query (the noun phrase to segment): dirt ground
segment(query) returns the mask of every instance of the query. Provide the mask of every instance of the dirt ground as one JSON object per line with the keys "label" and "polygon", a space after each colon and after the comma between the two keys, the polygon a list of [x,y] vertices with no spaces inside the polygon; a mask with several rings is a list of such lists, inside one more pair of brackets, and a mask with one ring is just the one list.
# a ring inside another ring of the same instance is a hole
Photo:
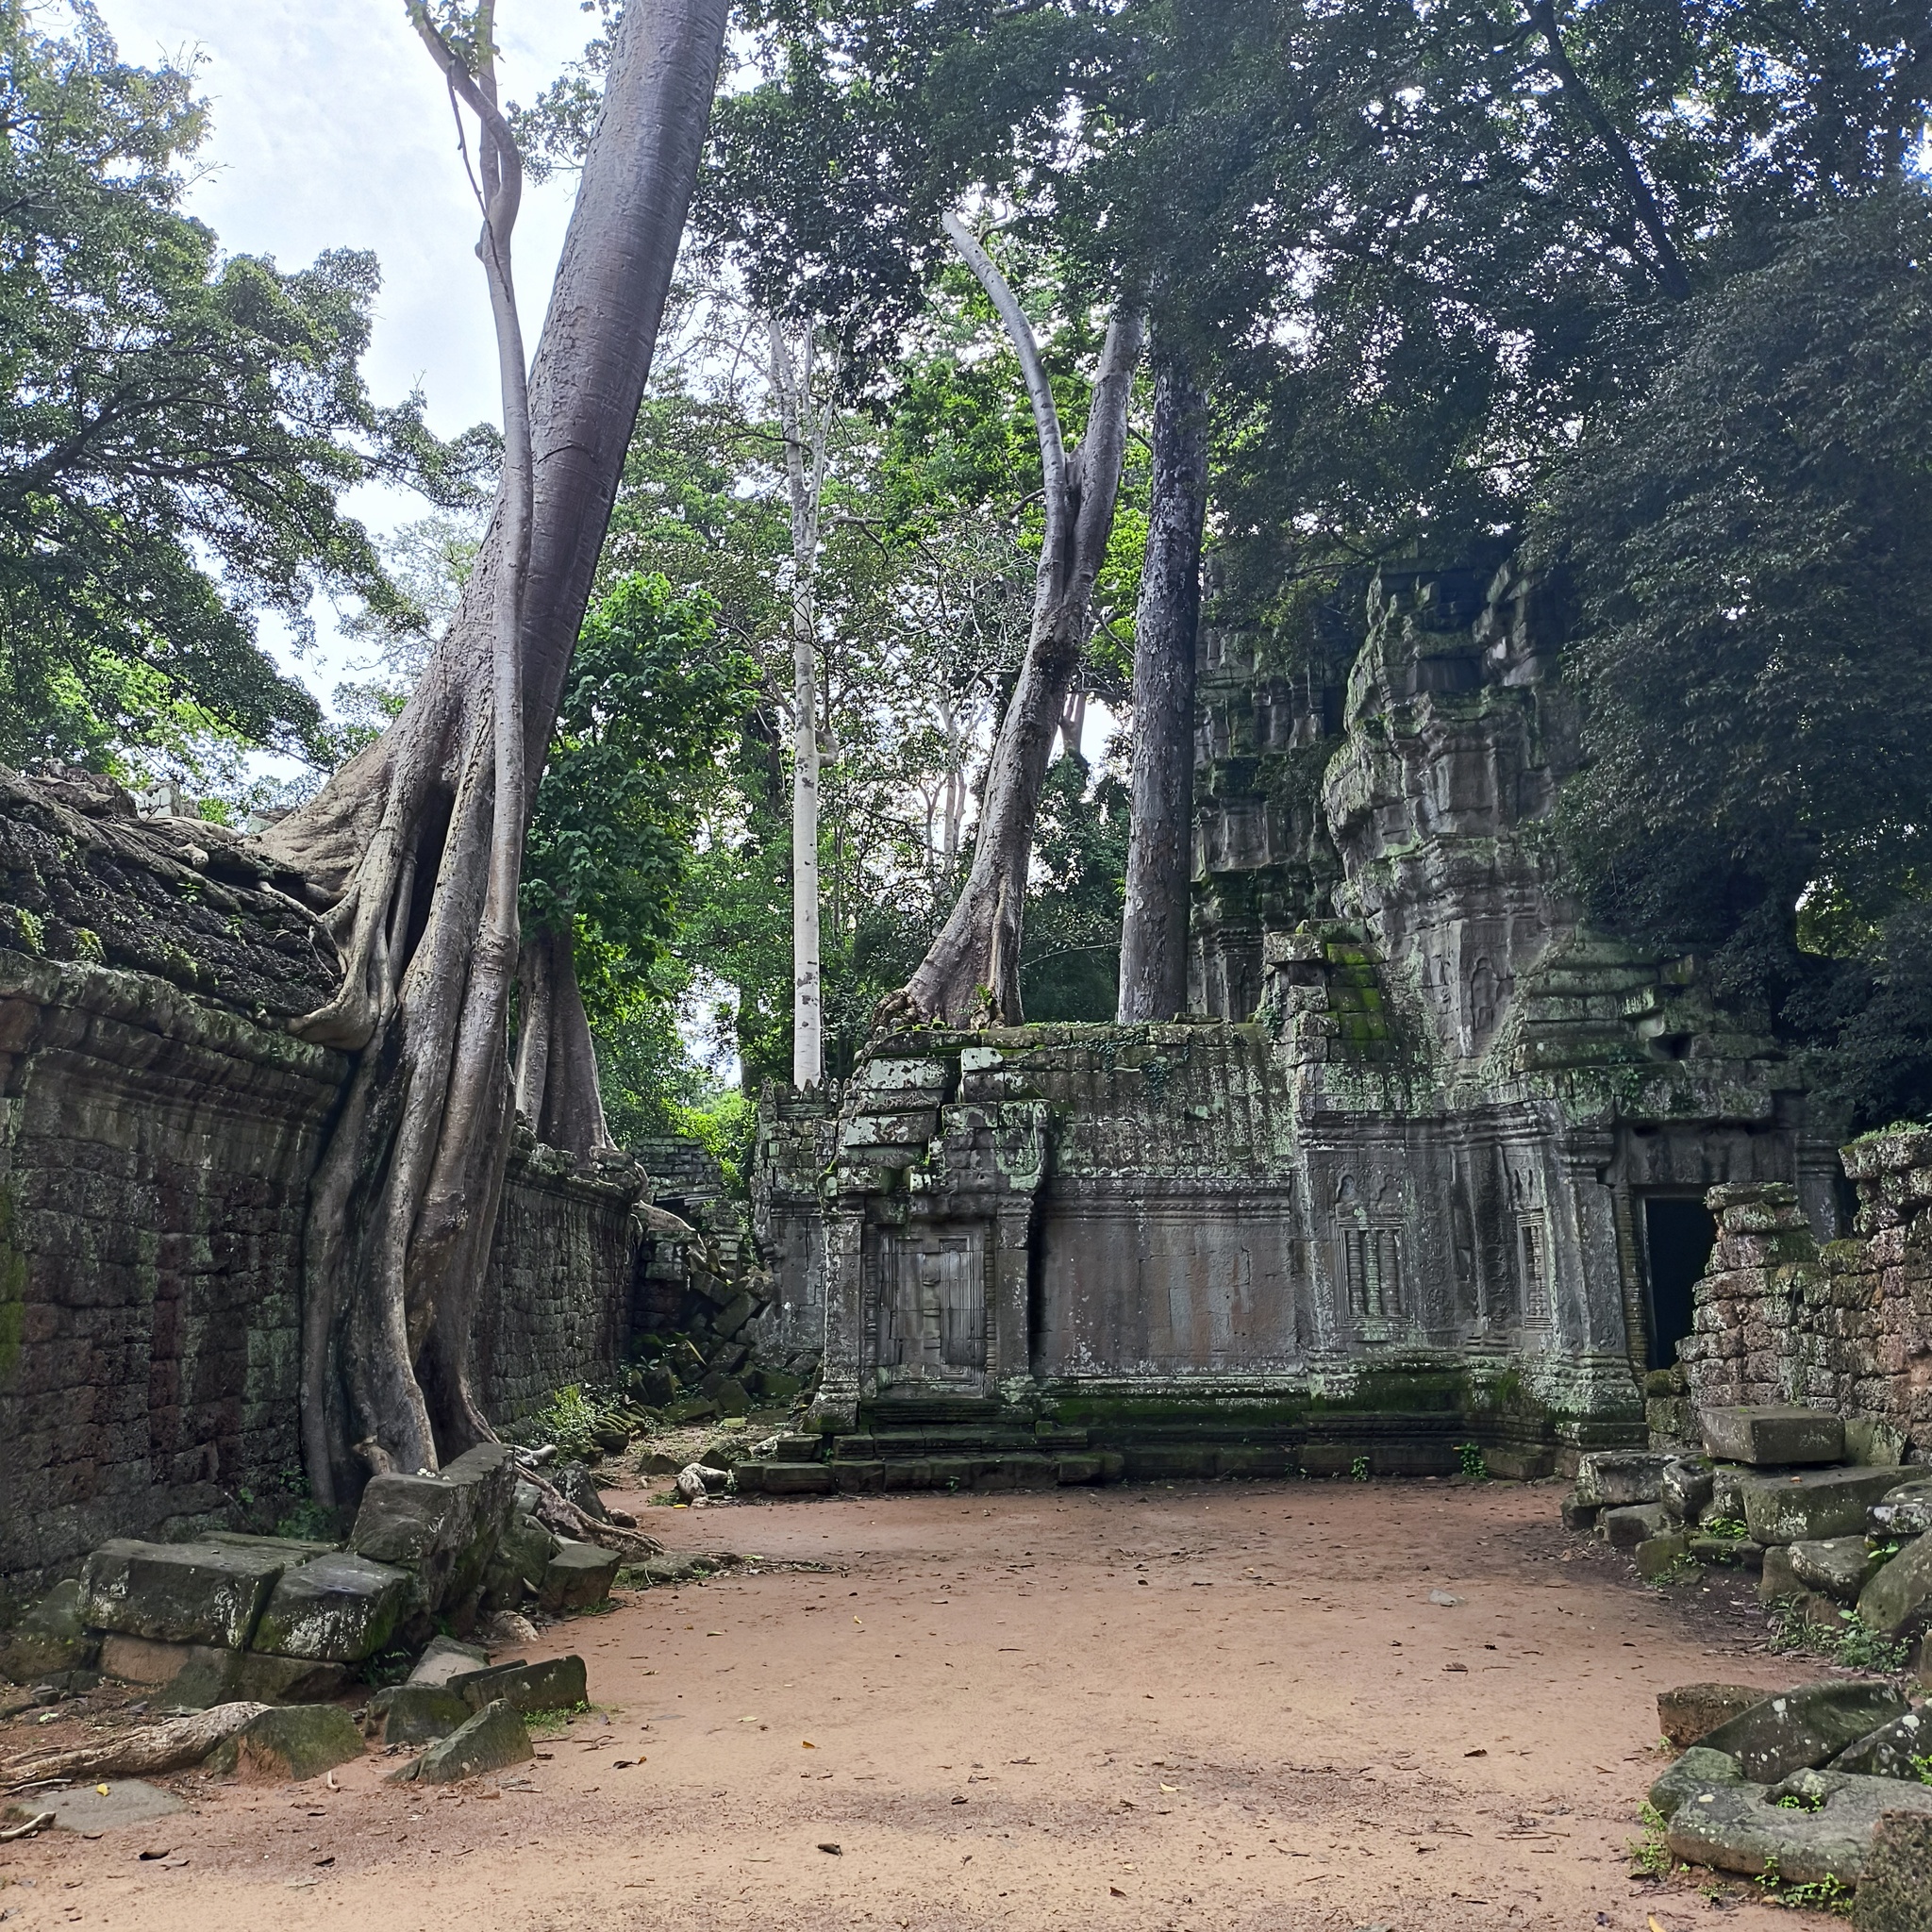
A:
{"label": "dirt ground", "polygon": [[[552,1626],[531,1655],[582,1651],[596,1709],[540,1746],[540,1761],[453,1791],[385,1786],[380,1757],[292,1788],[178,1779],[191,1811],[90,1841],[63,1833],[0,1848],[0,1917],[21,1930],[73,1924],[180,1932],[368,1926],[401,1932],[565,1932],[565,1928],[1057,1928],[1223,1932],[1495,1932],[1498,1927],[1675,1932],[1717,1923],[1746,1932],[1829,1923],[1767,1906],[1745,1885],[1714,1903],[1689,1884],[1633,1881],[1626,1853],[1644,1790],[1657,1773],[1656,1692],[1712,1677],[1779,1686],[1807,1674],[1762,1652],[1762,1628],[1734,1589],[1644,1590],[1623,1561],[1561,1533],[1553,1486],[1285,1482],[1161,1486],[997,1496],[929,1494],[649,1510],[643,1521],[674,1549],[750,1551],[768,1560],[699,1585],[631,1594],[607,1614]],[[25,1744],[19,1720],[0,1732],[0,1756]]]}

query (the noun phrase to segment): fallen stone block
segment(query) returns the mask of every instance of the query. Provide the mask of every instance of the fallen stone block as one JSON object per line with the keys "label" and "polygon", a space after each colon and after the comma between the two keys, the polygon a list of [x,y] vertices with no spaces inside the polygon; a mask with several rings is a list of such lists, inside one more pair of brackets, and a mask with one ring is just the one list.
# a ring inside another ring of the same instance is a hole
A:
{"label": "fallen stone block", "polygon": [[1658,1499],[1667,1513],[1678,1524],[1695,1524],[1710,1503],[1714,1489],[1714,1475],[1710,1463],[1700,1459],[1678,1458],[1668,1464],[1662,1473]]}
{"label": "fallen stone block", "polygon": [[1760,1571],[1764,1557],[1770,1553],[1748,1539],[1723,1537],[1699,1531],[1690,1535],[1689,1551],[1695,1560],[1703,1564],[1743,1568],[1755,1572]]}
{"label": "fallen stone block", "polygon": [[1641,1542],[1660,1535],[1670,1526],[1660,1505],[1651,1503],[1605,1508],[1598,1519],[1597,1533],[1614,1548],[1633,1550]]}
{"label": "fallen stone block", "polygon": [[381,1740],[387,1746],[418,1746],[435,1742],[455,1733],[475,1715],[473,1706],[454,1690],[441,1684],[410,1682],[380,1690],[371,1703],[371,1714],[379,1722]]}
{"label": "fallen stone block", "polygon": [[445,1687],[455,1675],[471,1674],[489,1667],[489,1655],[481,1646],[464,1642],[445,1635],[437,1635],[425,1647],[407,1681],[414,1684]]}
{"label": "fallen stone block", "polygon": [[1690,1540],[1689,1533],[1681,1528],[1673,1528],[1637,1543],[1633,1553],[1640,1577],[1654,1581],[1668,1574],[1676,1565],[1688,1558]]}
{"label": "fallen stone block", "polygon": [[339,1692],[347,1675],[343,1667],[336,1663],[116,1635],[103,1640],[100,1661],[103,1674],[120,1681],[152,1687],[160,1692],[163,1704],[186,1709],[207,1709],[222,1704],[241,1702],[278,1705],[325,1702]]}
{"label": "fallen stone block", "polygon": [[1684,1751],[1701,1742],[1710,1731],[1764,1700],[1767,1694],[1761,1688],[1707,1681],[1678,1687],[1658,1694],[1657,1701],[1660,1731],[1674,1748]]}
{"label": "fallen stone block", "polygon": [[554,1614],[589,1608],[606,1602],[621,1560],[618,1554],[589,1543],[564,1542],[547,1567],[539,1598],[544,1610]]}
{"label": "fallen stone block", "polygon": [[1698,1420],[1707,1450],[1713,1457],[1756,1468],[1822,1465],[1841,1461],[1845,1453],[1843,1422],[1836,1413],[1786,1405],[1701,1407]]}
{"label": "fallen stone block", "polygon": [[79,1614],[87,1628],[177,1642],[199,1643],[238,1650],[244,1649],[287,1559],[264,1550],[228,1546],[207,1541],[167,1544],[115,1538],[98,1546],[86,1560],[80,1579]]}
{"label": "fallen stone block", "polygon": [[350,1663],[360,1662],[386,1647],[410,1599],[414,1584],[409,1572],[345,1552],[332,1552],[282,1574],[258,1622],[251,1648],[265,1654]]}
{"label": "fallen stone block", "polygon": [[1904,1638],[1932,1624],[1932,1535],[1919,1538],[1883,1565],[1859,1594],[1857,1615],[1867,1628],[1889,1638]]}
{"label": "fallen stone block", "polygon": [[1894,1485],[1895,1472],[1883,1469],[1824,1469],[1790,1475],[1759,1475],[1745,1477],[1740,1485],[1744,1518],[1754,1541],[1768,1545],[1824,1540],[1864,1533],[1870,1508]]}
{"label": "fallen stone block", "polygon": [[1924,1932],[1932,1924],[1932,1816],[1902,1809],[1884,1812],[1877,1824],[1862,1869],[1850,1920],[1855,1932]]}
{"label": "fallen stone block", "polygon": [[1872,1534],[1884,1538],[1907,1538],[1932,1534],[1932,1479],[1922,1479],[1903,1484],[1886,1493],[1870,1510],[1869,1524]]}
{"label": "fallen stone block", "polygon": [[1593,1530],[1601,1514],[1601,1505],[1580,1503],[1573,1493],[1565,1498],[1560,1506],[1560,1517],[1565,1529],[1577,1534],[1586,1534]]}
{"label": "fallen stone block", "polygon": [[1727,1754],[1693,1745],[1653,1784],[1648,1794],[1649,1802],[1667,1822],[1684,1805],[1707,1793],[1740,1788],[1746,1781],[1738,1761]]}
{"label": "fallen stone block", "polygon": [[96,1644],[88,1635],[81,1616],[79,1581],[70,1578],[58,1582],[25,1614],[12,1630],[0,1634],[0,1676],[20,1684],[39,1683],[58,1673],[92,1666]]}
{"label": "fallen stone block", "polygon": [[609,1520],[594,1474],[584,1463],[572,1461],[554,1468],[550,1473],[555,1487],[562,1498],[594,1521],[606,1522]]}
{"label": "fallen stone block", "polygon": [[1920,1776],[1917,1761],[1932,1759],[1932,1711],[1913,1709],[1905,1712],[1847,1747],[1829,1762],[1829,1770],[1845,1774],[1917,1780]]}
{"label": "fallen stone block", "polygon": [[1820,1541],[1802,1541],[1787,1546],[1791,1571],[1799,1583],[1844,1604],[1854,1604],[1879,1565],[1870,1551],[1862,1534]]}
{"label": "fallen stone block", "polygon": [[395,1781],[455,1782],[534,1758],[534,1750],[522,1718],[504,1701],[490,1704],[448,1737],[429,1746],[421,1758],[397,1775]]}
{"label": "fallen stone block", "polygon": [[1846,1747],[1906,1711],[1907,1701],[1881,1679],[1819,1682],[1770,1696],[1714,1728],[1702,1740],[1705,1746],[1736,1757],[1749,1779],[1770,1783],[1800,1770],[1820,1767]]}
{"label": "fallen stone block", "polygon": [[1663,1471],[1674,1457],[1663,1454],[1619,1450],[1591,1452],[1579,1459],[1574,1492],[1579,1504],[1606,1508],[1657,1503],[1660,1497]]}
{"label": "fallen stone block", "polygon": [[462,1698],[470,1710],[478,1710],[491,1702],[504,1701],[522,1715],[539,1711],[577,1709],[588,1702],[586,1666],[582,1657],[573,1654],[546,1659],[508,1663],[452,1678],[447,1689]]}
{"label": "fallen stone block", "polygon": [[1759,1577],[1758,1596],[1761,1602],[1770,1605],[1803,1595],[1806,1588],[1797,1577],[1788,1546],[1772,1546],[1763,1549]]}
{"label": "fallen stone block", "polygon": [[242,1731],[219,1747],[208,1761],[212,1769],[303,1782],[363,1756],[364,1742],[350,1714],[333,1703],[274,1707],[256,1715]]}
{"label": "fallen stone block", "polygon": [[383,1474],[373,1478],[365,1489],[349,1543],[355,1553],[373,1561],[409,1571],[415,1576],[421,1607],[432,1615],[475,1588],[508,1521],[516,1495],[514,1454],[506,1444],[485,1443],[466,1452],[437,1475]]}
{"label": "fallen stone block", "polygon": [[[1890,1811],[1909,1811],[1932,1817],[1932,1788],[1908,1786],[1890,1779],[1842,1776],[1808,1773],[1804,1790],[1789,1792],[1752,1785],[1701,1792],[1680,1806],[1669,1823],[1665,1843],[1674,1858],[1756,1877],[1774,1864],[1778,1877],[1787,1884],[1817,1884],[1833,1877],[1847,1887],[1857,1885],[1874,1845],[1878,1821]],[[1794,1807],[1776,1801],[1787,1794],[1799,1800]]]}

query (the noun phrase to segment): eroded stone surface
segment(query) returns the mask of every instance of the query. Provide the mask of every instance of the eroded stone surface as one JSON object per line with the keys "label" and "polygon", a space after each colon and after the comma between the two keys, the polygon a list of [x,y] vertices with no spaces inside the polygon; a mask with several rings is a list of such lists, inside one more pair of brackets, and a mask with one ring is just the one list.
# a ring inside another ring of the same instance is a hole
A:
{"label": "eroded stone surface", "polygon": [[1841,1603],[1854,1604],[1878,1566],[1862,1535],[1851,1535],[1822,1541],[1801,1541],[1789,1545],[1789,1558],[1795,1579],[1807,1588],[1824,1593]]}
{"label": "eroded stone surface", "polygon": [[450,1678],[448,1689],[462,1698],[470,1709],[480,1709],[489,1703],[502,1700],[521,1714],[550,1710],[575,1710],[587,1703],[587,1674],[584,1658],[575,1654],[537,1661],[510,1663]]}
{"label": "eroded stone surface", "polygon": [[349,1663],[360,1662],[383,1649],[388,1643],[410,1598],[414,1581],[408,1572],[348,1553],[331,1552],[282,1574],[259,1620],[251,1647],[271,1655]]}
{"label": "eroded stone surface", "polygon": [[547,1566],[541,1596],[542,1607],[553,1613],[590,1608],[607,1600],[621,1561],[618,1555],[594,1544],[563,1542]]}
{"label": "eroded stone surface", "polygon": [[1932,1479],[1919,1479],[1898,1485],[1874,1505],[1870,1513],[1870,1528],[1874,1535],[1886,1537],[1913,1537],[1932,1534]]}
{"label": "eroded stone surface", "polygon": [[[1664,1819],[1670,1820],[1682,1806],[1707,1793],[1740,1788],[1746,1781],[1737,1759],[1727,1754],[1694,1744],[1650,1787],[1649,1802]],[[1708,1690],[1724,1687],[1694,1687]]]}
{"label": "eroded stone surface", "polygon": [[1676,1749],[1685,1750],[1699,1743],[1711,1730],[1764,1700],[1766,1693],[1761,1688],[1717,1682],[1685,1685],[1658,1694],[1657,1702],[1661,1733]]}
{"label": "eroded stone surface", "polygon": [[1862,1738],[1831,1760],[1830,1769],[1841,1773],[1907,1779],[1919,1779],[1919,1760],[1932,1760],[1932,1714],[1916,1708],[1904,1713]]}
{"label": "eroded stone surface", "polygon": [[1714,1789],[1700,1792],[1680,1805],[1670,1821],[1666,1840],[1673,1856],[1690,1862],[1757,1877],[1774,1861],[1780,1879],[1792,1884],[1814,1884],[1832,1876],[1846,1886],[1857,1885],[1864,1870],[1879,1820],[1890,1811],[1907,1811],[1932,1817],[1932,1788],[1907,1786],[1891,1779],[1841,1776],[1829,1773],[1818,1775],[1812,1788],[1821,1801],[1816,1809],[1780,1806],[1763,1786],[1749,1784],[1731,1790]]}
{"label": "eroded stone surface", "polygon": [[1906,1711],[1906,1700],[1882,1679],[1822,1681],[1773,1695],[1712,1729],[1703,1740],[1705,1747],[1733,1756],[1751,1779],[1769,1783],[1802,1769],[1821,1767],[1842,1749]]}
{"label": "eroded stone surface", "polygon": [[204,1542],[167,1544],[115,1538],[100,1545],[86,1560],[80,1581],[79,1615],[89,1628],[177,1642],[200,1643],[239,1650],[246,1646],[287,1557],[273,1551]]}
{"label": "eroded stone surface", "polygon": [[1889,1637],[1903,1637],[1932,1624],[1932,1534],[1917,1539],[1885,1564],[1866,1586],[1858,1598],[1857,1614],[1868,1628]]}
{"label": "eroded stone surface", "polygon": [[429,1747],[414,1765],[399,1776],[426,1783],[454,1782],[533,1758],[535,1753],[522,1718],[506,1701],[491,1702],[451,1735]]}
{"label": "eroded stone surface", "polygon": [[1863,1534],[1870,1507],[1895,1486],[1895,1472],[1883,1469],[1823,1469],[1789,1475],[1765,1474],[1747,1477],[1740,1483],[1744,1518],[1754,1540],[1764,1544],[1786,1544]]}
{"label": "eroded stone surface", "polygon": [[273,1708],[259,1713],[209,1761],[222,1767],[270,1778],[305,1781],[363,1756],[363,1740],[352,1718],[339,1706],[329,1703]]}
{"label": "eroded stone surface", "polygon": [[1709,1407],[1697,1411],[1705,1444],[1711,1457],[1757,1468],[1831,1464],[1841,1459],[1845,1451],[1843,1421],[1835,1413],[1788,1405]]}
{"label": "eroded stone surface", "polygon": [[1889,1810],[1880,1818],[1862,1872],[1851,1916],[1854,1932],[1922,1932],[1932,1924],[1932,1818],[1917,1811]]}
{"label": "eroded stone surface", "polygon": [[473,1706],[447,1686],[414,1681],[384,1689],[372,1701],[371,1711],[380,1722],[384,1746],[416,1746],[430,1743],[452,1735],[474,1716]]}

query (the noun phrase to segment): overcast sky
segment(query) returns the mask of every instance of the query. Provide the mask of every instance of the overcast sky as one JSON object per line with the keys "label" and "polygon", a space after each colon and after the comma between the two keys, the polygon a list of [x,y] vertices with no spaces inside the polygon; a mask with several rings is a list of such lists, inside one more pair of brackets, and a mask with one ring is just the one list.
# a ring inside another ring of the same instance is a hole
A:
{"label": "overcast sky", "polygon": [[[479,220],[456,147],[446,92],[408,23],[403,0],[97,0],[125,60],[151,65],[162,55],[201,55],[200,89],[211,103],[213,125],[189,205],[230,252],[273,255],[284,269],[305,265],[328,247],[373,248],[384,277],[366,371],[375,399],[392,403],[421,385],[434,428],[447,436],[481,419],[501,421],[493,342],[482,271],[473,253]],[[597,26],[575,0],[501,0],[502,85],[510,99],[529,100],[579,51]],[[513,244],[526,341],[534,348],[574,192],[574,176],[527,190]],[[349,508],[378,530],[425,512],[426,506],[407,492],[359,491]],[[324,696],[341,675],[337,653],[304,672]],[[43,18],[55,27],[61,8],[48,4]]]}

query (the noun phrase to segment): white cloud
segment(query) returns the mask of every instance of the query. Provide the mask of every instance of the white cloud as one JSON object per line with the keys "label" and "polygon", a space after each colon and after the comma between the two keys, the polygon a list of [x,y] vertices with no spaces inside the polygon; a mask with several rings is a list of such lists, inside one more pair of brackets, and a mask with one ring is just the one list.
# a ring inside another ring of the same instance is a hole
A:
{"label": "white cloud", "polygon": [[[480,420],[501,421],[494,348],[482,272],[474,252],[479,219],[458,153],[445,88],[409,25],[402,0],[97,0],[125,60],[144,64],[200,52],[200,91],[212,104],[212,130],[187,206],[213,228],[227,252],[273,256],[284,269],[305,265],[329,247],[373,248],[384,276],[365,373],[376,399],[392,403],[421,385],[433,426],[446,436]],[[531,100],[597,29],[576,0],[501,0],[498,31],[504,53],[500,83],[510,99]],[[534,350],[575,191],[574,176],[527,189],[515,238],[516,275],[527,344]],[[349,498],[350,510],[379,530],[425,513],[426,506],[408,491],[362,489]],[[324,695],[342,673],[340,646],[304,673]],[[58,32],[62,8],[47,4],[42,22]],[[326,641],[331,629],[326,611],[316,612]]]}

